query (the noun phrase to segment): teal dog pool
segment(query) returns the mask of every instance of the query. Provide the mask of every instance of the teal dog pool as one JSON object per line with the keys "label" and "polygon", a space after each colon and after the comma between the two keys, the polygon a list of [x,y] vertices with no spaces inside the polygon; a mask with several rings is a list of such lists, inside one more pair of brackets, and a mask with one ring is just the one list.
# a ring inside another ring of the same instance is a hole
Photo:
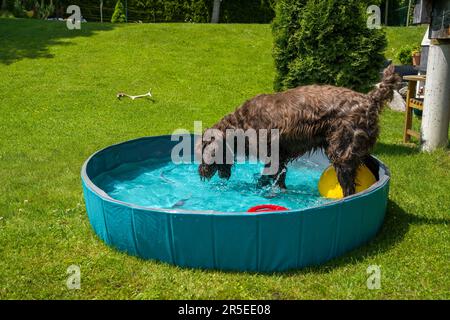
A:
{"label": "teal dog pool", "polygon": [[[325,262],[365,243],[375,236],[383,222],[386,209],[390,179],[388,169],[377,159],[379,180],[365,191],[338,201],[332,201],[320,197],[316,187],[321,173],[330,163],[322,152],[315,152],[296,161],[289,166],[286,182],[288,189],[285,193],[272,187],[256,188],[256,180],[261,168],[258,164],[239,164],[235,166],[232,178],[225,182],[216,177],[208,182],[201,182],[194,164],[172,164],[171,159],[172,149],[179,141],[171,141],[171,136],[156,136],[129,141],[108,147],[93,154],[83,165],[81,175],[87,213],[93,229],[103,241],[119,250],[147,259],[153,259],[184,267],[244,271],[271,272],[300,268]],[[247,213],[248,208],[260,204],[273,204],[291,209],[286,211]]]}

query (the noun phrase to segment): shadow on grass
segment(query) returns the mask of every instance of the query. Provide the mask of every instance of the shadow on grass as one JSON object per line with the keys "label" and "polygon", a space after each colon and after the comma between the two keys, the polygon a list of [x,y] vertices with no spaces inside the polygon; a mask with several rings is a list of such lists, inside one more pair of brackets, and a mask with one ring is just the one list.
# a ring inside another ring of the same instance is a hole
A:
{"label": "shadow on grass", "polygon": [[406,156],[416,154],[420,152],[419,145],[410,143],[411,144],[387,144],[379,142],[375,145],[374,151],[373,149],[373,154],[377,155],[398,156]]}
{"label": "shadow on grass", "polygon": [[[379,142],[375,146],[374,151],[373,149],[373,154],[377,155],[396,156],[405,156],[414,155],[422,152],[420,148],[420,144],[417,142],[413,142],[405,144],[400,143],[398,144],[387,144]],[[447,145],[447,149],[450,149],[450,140]]]}
{"label": "shadow on grass", "polygon": [[[373,239],[357,248],[345,253],[341,256],[319,265],[279,272],[268,273],[247,271],[247,272],[228,270],[224,270],[196,269],[177,267],[181,270],[200,270],[207,273],[214,273],[219,272],[229,274],[245,274],[265,276],[270,276],[275,275],[283,277],[306,274],[326,274],[337,268],[358,264],[371,257],[381,254],[390,250],[403,240],[411,225],[446,225],[450,224],[450,218],[432,218],[420,217],[410,213],[407,213],[393,201],[388,200],[387,212],[383,224],[378,233]],[[167,265],[163,261],[156,263]]]}
{"label": "shadow on grass", "polygon": [[49,48],[54,45],[70,45],[71,43],[65,40],[78,37],[88,37],[93,35],[100,31],[108,31],[113,29],[114,25],[110,24],[88,23],[83,23],[80,30],[69,30],[65,22],[59,21],[46,21],[31,19],[6,19],[0,19],[0,64],[9,65],[23,59],[50,58],[55,57],[49,52]]}
{"label": "shadow on grass", "polygon": [[[420,217],[411,213],[407,213],[393,201],[389,200],[386,215],[383,224],[378,233],[373,239],[357,248],[345,253],[341,256],[319,265],[279,272],[272,272],[270,273],[250,271],[240,271],[213,269],[192,268],[182,267],[164,262],[154,260],[150,260],[157,265],[172,268],[178,271],[201,272],[207,274],[214,274],[218,273],[234,275],[255,275],[265,277],[270,277],[274,276],[281,277],[289,277],[299,275],[317,274],[318,275],[329,273],[338,268],[359,264],[372,257],[389,251],[402,241],[407,233],[411,225],[446,225],[450,224],[450,218],[432,218]],[[283,299],[284,294],[277,291],[272,292],[273,299]],[[132,257],[141,261],[149,261],[138,257]],[[125,256],[125,252],[116,251]]]}
{"label": "shadow on grass", "polygon": [[334,269],[342,266],[356,264],[366,259],[390,250],[397,244],[403,240],[411,225],[443,225],[450,224],[450,219],[440,218],[433,218],[419,217],[413,214],[406,212],[394,202],[389,200],[386,214],[384,222],[379,232],[376,237],[364,245],[326,263],[322,265],[310,267],[298,270],[295,270],[284,273],[286,275],[313,273],[327,273]]}

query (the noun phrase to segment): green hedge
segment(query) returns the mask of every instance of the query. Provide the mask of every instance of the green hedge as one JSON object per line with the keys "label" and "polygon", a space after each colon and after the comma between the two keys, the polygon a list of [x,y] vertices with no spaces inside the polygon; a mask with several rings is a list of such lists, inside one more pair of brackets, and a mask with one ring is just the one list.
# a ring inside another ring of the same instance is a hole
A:
{"label": "green hedge", "polygon": [[342,86],[364,92],[369,90],[379,77],[379,72],[384,62],[383,52],[387,44],[384,32],[378,29],[368,29],[367,24],[367,18],[366,11],[369,1],[355,0],[319,0],[315,1],[305,0],[278,0],[276,8],[276,16],[272,26],[274,38],[274,46],[273,53],[277,72],[274,87],[277,91],[298,86],[316,83]]}
{"label": "green hedge", "polygon": [[271,22],[275,14],[274,10],[275,4],[275,0],[223,0],[221,6],[220,18],[220,22],[233,23],[267,23]]}
{"label": "green hedge", "polygon": [[[138,21],[147,22],[188,22],[205,23],[210,22],[213,4],[213,0],[128,0],[128,22],[134,22]],[[221,4],[220,22],[229,23],[267,23],[271,22],[274,16],[274,0],[223,0]],[[73,0],[69,3],[81,6],[82,15],[89,21],[100,21],[100,1],[84,0]],[[104,21],[109,21],[113,13],[116,2],[115,0],[104,0],[103,11]],[[125,5],[125,0],[121,2]]]}

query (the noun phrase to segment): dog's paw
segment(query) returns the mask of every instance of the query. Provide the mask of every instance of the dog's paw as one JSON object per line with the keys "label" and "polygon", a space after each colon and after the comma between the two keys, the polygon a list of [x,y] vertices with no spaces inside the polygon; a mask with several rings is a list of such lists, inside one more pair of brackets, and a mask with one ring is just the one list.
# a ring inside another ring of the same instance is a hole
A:
{"label": "dog's paw", "polygon": [[273,183],[273,178],[267,175],[261,175],[257,182],[257,186],[262,188],[270,185]]}

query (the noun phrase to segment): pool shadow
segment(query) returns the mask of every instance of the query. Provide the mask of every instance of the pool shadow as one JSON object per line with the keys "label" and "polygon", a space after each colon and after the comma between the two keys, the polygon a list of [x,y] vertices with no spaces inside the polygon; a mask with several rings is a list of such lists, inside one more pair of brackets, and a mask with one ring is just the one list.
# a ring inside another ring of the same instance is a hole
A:
{"label": "pool shadow", "polygon": [[420,217],[412,213],[407,213],[393,201],[389,200],[386,214],[384,222],[377,235],[366,244],[351,251],[340,257],[331,260],[321,265],[306,268],[297,270],[293,270],[283,273],[285,275],[303,274],[312,273],[327,273],[334,269],[344,266],[357,264],[371,257],[390,250],[403,240],[411,225],[427,225],[450,224],[450,219],[440,218],[434,218]]}
{"label": "pool shadow", "polygon": [[220,272],[234,274],[240,274],[244,273],[253,275],[268,276],[275,275],[284,277],[285,276],[312,274],[326,274],[333,270],[344,266],[355,265],[364,261],[373,256],[375,256],[390,250],[403,240],[411,225],[427,225],[450,224],[450,218],[432,218],[420,217],[414,214],[406,212],[393,201],[389,200],[386,215],[383,224],[378,233],[373,239],[357,248],[346,253],[341,256],[319,265],[279,272],[266,273],[262,272],[246,272],[234,271],[201,269],[205,272]]}
{"label": "pool shadow", "polygon": [[80,30],[69,30],[64,21],[45,21],[34,19],[17,19],[1,18],[0,23],[0,64],[9,65],[24,59],[53,58],[54,54],[50,53],[50,47],[55,45],[62,46],[73,45],[73,43],[66,40],[78,37],[90,37],[101,31],[109,31],[116,27],[111,24],[89,23],[83,23]]}

